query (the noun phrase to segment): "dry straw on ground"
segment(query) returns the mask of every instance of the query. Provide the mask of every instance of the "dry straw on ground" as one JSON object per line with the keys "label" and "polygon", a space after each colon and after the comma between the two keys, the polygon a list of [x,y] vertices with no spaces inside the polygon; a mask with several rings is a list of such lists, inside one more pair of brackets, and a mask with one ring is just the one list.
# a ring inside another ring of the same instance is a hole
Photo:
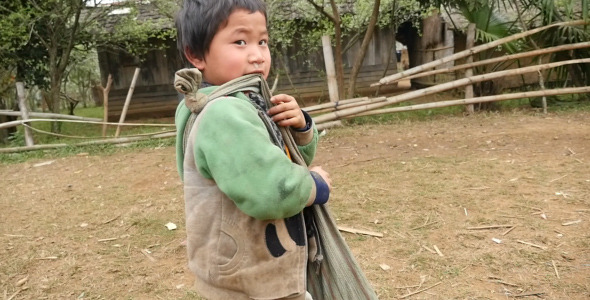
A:
{"label": "dry straw on ground", "polygon": [[[340,226],[358,231],[342,233],[381,299],[589,299],[590,288],[590,115],[586,112],[539,115],[533,112],[509,112],[434,118],[427,121],[403,121],[380,125],[352,126],[328,130],[321,140],[316,159],[332,176],[334,188],[330,204]],[[184,216],[181,183],[175,168],[173,147],[125,151],[110,155],[83,154],[65,158],[51,158],[12,165],[0,165],[0,244],[0,292],[8,299],[199,299],[192,291],[192,275],[187,271],[184,241]],[[171,231],[165,225],[171,221],[179,228]]]}

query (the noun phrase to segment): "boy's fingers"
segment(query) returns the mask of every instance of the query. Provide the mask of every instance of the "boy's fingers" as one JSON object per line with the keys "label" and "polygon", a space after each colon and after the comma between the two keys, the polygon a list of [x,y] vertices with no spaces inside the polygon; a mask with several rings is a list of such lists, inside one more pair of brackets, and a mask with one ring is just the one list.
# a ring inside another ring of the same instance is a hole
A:
{"label": "boy's fingers", "polygon": [[271,98],[271,102],[275,103],[280,102],[291,102],[295,100],[294,97],[284,94],[279,94],[272,97]]}
{"label": "boy's fingers", "polygon": [[292,102],[284,102],[272,107],[268,110],[269,115],[274,115],[290,111],[295,111],[299,109],[297,105]]}
{"label": "boy's fingers", "polygon": [[272,120],[282,126],[292,126],[296,128],[301,128],[305,126],[305,120],[302,114],[298,114],[296,111],[290,110],[272,116]]}
{"label": "boy's fingers", "polygon": [[296,110],[288,109],[290,110],[284,110],[279,112],[277,111],[273,116],[272,114],[272,118],[278,120],[294,118],[299,117],[299,115]]}
{"label": "boy's fingers", "polygon": [[272,107],[266,112],[271,116],[273,121],[280,125],[285,127],[290,126],[297,128],[301,128],[305,126],[305,119],[297,102],[294,97],[286,94],[280,94],[272,97],[271,101],[276,105]]}

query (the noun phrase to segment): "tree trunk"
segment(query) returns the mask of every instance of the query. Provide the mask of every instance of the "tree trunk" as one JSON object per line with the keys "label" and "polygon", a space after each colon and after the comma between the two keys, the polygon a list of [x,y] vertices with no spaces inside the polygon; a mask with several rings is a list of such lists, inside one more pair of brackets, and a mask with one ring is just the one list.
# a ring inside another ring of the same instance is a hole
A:
{"label": "tree trunk", "polygon": [[316,10],[322,14],[333,23],[335,31],[334,38],[335,43],[334,54],[334,61],[336,73],[336,77],[338,84],[338,92],[339,96],[344,95],[344,77],[343,62],[342,58],[343,50],[341,36],[342,38],[341,20],[337,5],[335,0],[330,0],[330,4],[332,9],[332,15],[325,11],[323,4],[319,5],[312,0],[307,0],[307,2],[313,6]]}
{"label": "tree trunk", "polygon": [[[19,105],[20,110],[22,114],[21,118],[25,122],[29,119],[28,110],[26,103],[26,100],[24,84],[23,82],[16,82],[17,93]],[[32,133],[31,129],[29,127],[25,126],[24,130],[25,136],[25,140],[26,146],[33,146],[34,144]]]}
{"label": "tree trunk", "polygon": [[338,84],[339,95],[344,95],[344,77],[343,62],[342,58],[343,54],[342,47],[342,42],[341,38],[342,34],[341,25],[341,21],[337,6],[335,0],[331,0],[331,5],[333,12],[333,19],[335,31],[335,58],[336,76]]}
{"label": "tree trunk", "polygon": [[[72,2],[72,6],[62,8],[73,12],[73,18],[70,24],[63,24],[54,28],[50,28],[52,33],[46,44],[48,48],[49,58],[49,75],[51,80],[49,93],[51,106],[50,111],[56,114],[60,112],[60,96],[62,80],[68,65],[71,53],[74,47],[76,38],[78,37],[79,26],[81,11],[85,8],[84,1],[77,0]],[[60,130],[60,123],[54,121],[51,126],[51,131],[57,134]],[[69,35],[65,44],[59,35],[59,30],[62,30],[61,34],[66,33]]]}
{"label": "tree trunk", "polygon": [[357,55],[350,75],[348,93],[347,97],[350,98],[354,97],[356,82],[356,80],[362,66],[367,49],[372,38],[374,33],[379,13],[380,0],[375,0],[371,17],[370,21],[359,51]]}
{"label": "tree trunk", "polygon": [[[61,80],[57,80],[54,78],[60,76],[52,76],[49,93],[48,94],[49,98],[47,103],[49,107],[50,112],[58,114],[61,112],[60,97],[59,97],[61,86]],[[51,122],[51,132],[55,133],[59,133],[62,125],[58,122]]]}
{"label": "tree trunk", "polygon": [[334,57],[332,52],[332,48],[329,35],[323,35],[322,38],[322,42],[324,58],[325,66],[327,77],[329,96],[331,102],[339,102],[340,96],[338,93],[338,83],[336,77],[334,63]]}

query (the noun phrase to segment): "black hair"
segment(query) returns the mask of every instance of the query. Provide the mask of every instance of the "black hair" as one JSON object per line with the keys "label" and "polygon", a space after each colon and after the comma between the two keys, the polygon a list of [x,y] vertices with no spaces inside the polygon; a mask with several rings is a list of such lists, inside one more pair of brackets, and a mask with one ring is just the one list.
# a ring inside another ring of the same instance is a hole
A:
{"label": "black hair", "polygon": [[261,0],[184,0],[183,5],[176,18],[177,40],[177,47],[183,60],[187,63],[185,54],[202,60],[208,52],[214,36],[221,26],[227,22],[229,15],[237,9],[244,9],[252,13],[257,12],[261,12],[267,19],[265,3]]}

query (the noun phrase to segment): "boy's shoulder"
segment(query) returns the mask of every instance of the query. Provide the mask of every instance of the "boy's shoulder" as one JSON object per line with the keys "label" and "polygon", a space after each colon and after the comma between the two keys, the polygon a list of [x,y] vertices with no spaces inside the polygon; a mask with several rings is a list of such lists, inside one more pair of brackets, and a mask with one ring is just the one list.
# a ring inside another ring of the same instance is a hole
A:
{"label": "boy's shoulder", "polygon": [[[240,92],[236,92],[234,93],[220,96],[216,96],[213,98],[208,98],[204,106],[203,110],[207,107],[215,111],[220,110],[225,110],[230,109],[238,104],[243,104],[255,111],[255,108],[250,102],[249,98],[244,93]],[[186,105],[185,99],[183,99],[177,107],[175,117],[175,122],[177,126],[185,123],[189,118],[192,113],[190,109]],[[199,93],[209,95],[216,90],[217,86],[207,86],[209,87],[200,88]],[[221,100],[231,100],[229,101],[219,101]],[[211,105],[214,101],[215,105]]]}
{"label": "boy's shoulder", "polygon": [[209,96],[212,94],[220,87],[218,86],[206,86],[208,87],[203,87],[198,89],[198,93],[203,94],[208,96],[208,98],[205,105],[209,104],[211,101],[219,99],[233,98],[237,98],[243,100],[249,101],[249,98],[243,93],[238,91],[236,92],[219,95]]}

